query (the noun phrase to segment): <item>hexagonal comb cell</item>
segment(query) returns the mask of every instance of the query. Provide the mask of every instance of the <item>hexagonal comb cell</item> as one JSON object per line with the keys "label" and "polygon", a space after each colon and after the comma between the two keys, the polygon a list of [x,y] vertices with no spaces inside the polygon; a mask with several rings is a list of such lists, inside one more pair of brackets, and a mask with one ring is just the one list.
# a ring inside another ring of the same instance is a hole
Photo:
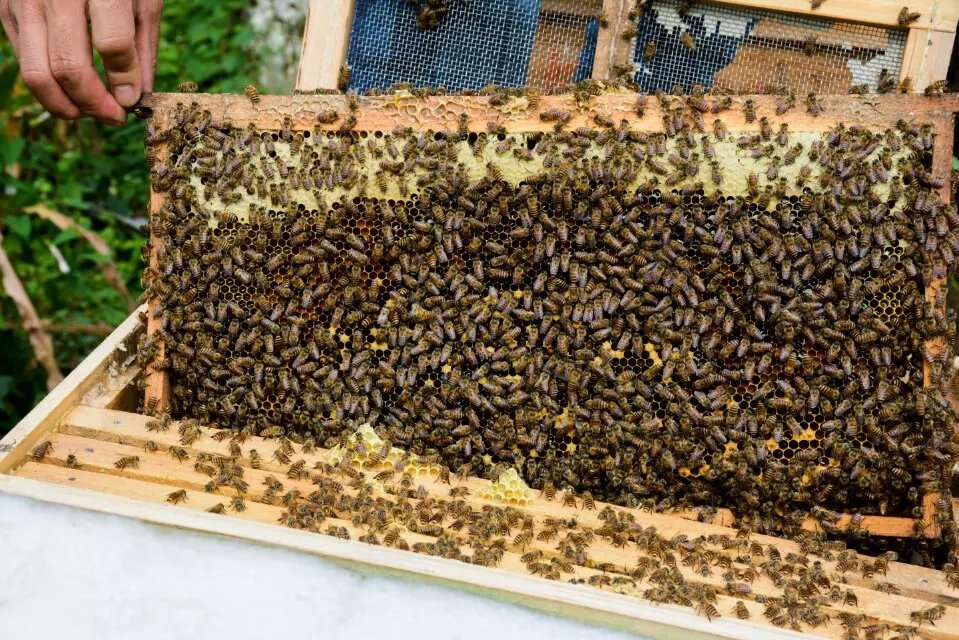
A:
{"label": "hexagonal comb cell", "polygon": [[511,506],[526,506],[532,503],[535,497],[533,492],[514,469],[509,469],[504,472],[494,481],[490,481],[480,494],[484,499],[499,502]]}

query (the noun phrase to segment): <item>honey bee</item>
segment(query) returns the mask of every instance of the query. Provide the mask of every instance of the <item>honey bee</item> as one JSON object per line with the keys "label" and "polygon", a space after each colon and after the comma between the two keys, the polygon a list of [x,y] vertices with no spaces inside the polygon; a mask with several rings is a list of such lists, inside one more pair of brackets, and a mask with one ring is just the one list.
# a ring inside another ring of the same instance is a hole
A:
{"label": "honey bee", "polygon": [[330,109],[325,110],[321,110],[317,115],[317,122],[322,125],[330,125],[334,123],[339,119],[339,115],[337,111]]}
{"label": "honey bee", "polygon": [[258,105],[260,101],[260,95],[256,87],[251,84],[245,85],[244,91],[247,97],[254,106]]}
{"label": "honey bee", "polygon": [[114,463],[114,467],[122,471],[128,468],[136,469],[139,468],[139,462],[140,460],[138,456],[123,456]]}
{"label": "honey bee", "polygon": [[713,132],[715,137],[717,141],[721,141],[726,139],[728,133],[727,129],[725,125],[720,119],[715,119],[713,125]]}
{"label": "honey bee", "polygon": [[696,52],[697,48],[696,42],[693,36],[688,32],[683,32],[680,38],[682,43],[692,52]]}
{"label": "honey bee", "polygon": [[806,103],[807,107],[807,111],[814,116],[818,116],[822,112],[822,108],[815,93],[811,92],[807,94]]}
{"label": "honey bee", "polygon": [[907,6],[903,6],[898,15],[897,19],[899,26],[904,28],[909,26],[913,22],[919,19],[922,15],[918,12],[910,12]]}
{"label": "honey bee", "polygon": [[928,85],[924,91],[924,96],[940,96],[944,93],[947,86],[946,80],[938,80]]}
{"label": "honey bee", "polygon": [[171,503],[175,505],[179,504],[181,502],[185,502],[188,498],[186,490],[182,489],[171,492],[167,497],[166,500]]}
{"label": "honey bee", "polygon": [[756,112],[755,105],[752,99],[747,99],[744,103],[744,110],[745,118],[746,122],[751,122],[755,121],[757,116]]}
{"label": "honey bee", "polygon": [[750,613],[743,601],[737,600],[733,610],[738,619],[750,619]]}
{"label": "honey bee", "polygon": [[345,93],[349,88],[351,76],[351,68],[347,65],[342,65],[338,73],[337,84],[338,90]]}
{"label": "honey bee", "polygon": [[32,459],[37,462],[41,461],[45,457],[46,457],[53,448],[53,444],[49,441],[45,441],[33,449],[31,455]]}
{"label": "honey bee", "polygon": [[650,40],[645,44],[643,51],[643,56],[644,60],[649,61],[654,60],[657,50],[657,44],[655,40]]}
{"label": "honey bee", "polygon": [[206,510],[207,512],[217,514],[221,514],[225,513],[225,505],[222,503],[217,503]]}
{"label": "honey bee", "polygon": [[168,451],[171,457],[182,463],[185,460],[189,457],[187,450],[181,447],[175,446],[171,446]]}
{"label": "honey bee", "polygon": [[912,88],[912,78],[909,76],[907,76],[902,78],[899,84],[898,91],[901,93],[906,94],[910,92]]}
{"label": "honey bee", "polygon": [[235,512],[239,513],[245,511],[246,507],[245,502],[241,496],[236,496],[232,498],[230,504],[230,508]]}

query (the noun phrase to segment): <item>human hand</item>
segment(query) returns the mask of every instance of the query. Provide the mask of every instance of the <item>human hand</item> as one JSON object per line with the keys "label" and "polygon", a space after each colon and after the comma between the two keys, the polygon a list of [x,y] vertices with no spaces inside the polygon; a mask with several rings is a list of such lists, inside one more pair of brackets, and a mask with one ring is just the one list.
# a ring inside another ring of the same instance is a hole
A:
{"label": "human hand", "polygon": [[[161,12],[163,0],[0,0],[0,22],[11,41],[20,66],[23,81],[42,106],[55,116],[72,119],[89,116],[117,126],[126,122],[125,108],[138,102],[142,91],[152,91]],[[92,43],[103,59],[110,89],[106,87],[93,66],[89,23],[92,28]]]}

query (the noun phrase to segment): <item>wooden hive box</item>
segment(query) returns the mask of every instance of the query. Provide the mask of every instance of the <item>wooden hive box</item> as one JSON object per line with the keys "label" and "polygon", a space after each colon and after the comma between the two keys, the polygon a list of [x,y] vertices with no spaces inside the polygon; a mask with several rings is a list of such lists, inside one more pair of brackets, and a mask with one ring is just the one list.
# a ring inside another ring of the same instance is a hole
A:
{"label": "wooden hive box", "polygon": [[[644,117],[636,116],[636,95],[599,95],[583,108],[578,108],[572,96],[546,96],[535,107],[518,98],[519,109],[490,105],[488,99],[480,97],[448,96],[419,99],[408,95],[359,98],[350,135],[381,135],[397,126],[413,125],[417,131],[453,131],[467,121],[472,135],[482,135],[491,121],[508,134],[540,135],[553,129],[554,123],[540,117],[551,112],[571,113],[568,129],[596,127],[597,114],[639,133],[660,132],[665,113],[650,99]],[[874,132],[895,126],[905,113],[917,122],[934,125],[935,143],[932,153],[932,174],[947,176],[952,140],[954,98],[932,99],[907,96],[869,96],[861,98],[822,97],[823,113],[814,117],[798,108],[784,116],[791,132],[807,132],[815,137],[851,121]],[[326,131],[335,138],[343,120],[316,126],[316,114],[324,112],[347,114],[347,98],[337,96],[264,97],[254,106],[243,96],[153,96],[150,103],[154,109],[153,124],[159,133],[175,124],[189,101],[197,111],[209,112],[216,119],[228,119],[241,130],[252,124],[257,131],[303,130]],[[926,537],[939,538],[941,528],[937,518],[939,495],[931,493],[923,497],[924,514],[921,523],[907,514],[855,516],[855,522],[874,535],[909,536],[918,530]],[[775,123],[776,97],[766,96],[744,96],[733,99],[734,107],[722,115],[733,136],[755,134],[763,120],[746,121],[742,107],[748,100],[755,105],[758,115]],[[170,407],[169,368],[147,374],[147,405],[162,411]],[[756,168],[731,159],[733,170],[721,187],[727,195],[745,187],[745,174]],[[943,280],[939,278],[924,290],[928,304],[943,304],[939,294]],[[159,330],[162,314],[156,303],[150,315],[150,333]],[[378,224],[376,213],[364,216],[362,234],[370,234]],[[156,216],[164,205],[164,193],[154,193],[153,210]],[[520,181],[536,170],[522,168],[506,179]],[[171,249],[154,240],[153,253],[155,257]],[[162,343],[154,361],[163,361],[170,355]],[[855,514],[849,513],[836,521],[841,528],[851,522]],[[682,467],[679,474],[687,478],[697,475],[695,469]],[[926,386],[932,376],[927,362],[922,366]],[[336,264],[334,276],[346,269],[338,257]],[[369,186],[373,197],[381,189],[394,187]],[[240,213],[247,203],[227,206]],[[215,199],[207,205],[215,209],[223,205]],[[811,517],[804,526],[811,528],[818,526]],[[948,187],[939,190],[948,203]],[[383,192],[389,197],[401,198],[399,193]],[[163,157],[165,146],[159,145],[159,157]],[[938,353],[938,345],[930,345],[931,352]],[[637,373],[643,373],[645,365],[638,365]],[[269,421],[280,420],[270,413]],[[784,450],[787,459],[793,454]],[[173,353],[174,363],[180,355]]]}
{"label": "wooden hive box", "polygon": [[[360,572],[404,577],[461,589],[543,611],[652,637],[731,638],[745,639],[795,637],[845,638],[847,633],[839,618],[843,612],[865,614],[859,628],[888,624],[888,638],[900,628],[913,626],[910,613],[942,605],[946,610],[934,626],[925,621],[919,628],[919,637],[946,639],[959,637],[959,593],[948,585],[945,573],[891,561],[885,573],[873,574],[866,569],[875,559],[856,554],[854,568],[840,574],[835,558],[823,561],[826,573],[844,595],[824,608],[831,621],[813,628],[803,625],[802,634],[772,625],[763,616],[764,606],[754,599],[782,595],[765,574],[749,583],[749,595],[730,595],[718,574],[705,578],[686,567],[681,570],[690,580],[716,586],[718,618],[709,619],[685,607],[668,604],[655,605],[629,594],[653,586],[646,580],[634,581],[625,574],[646,554],[633,547],[618,548],[601,539],[588,548],[593,561],[613,563],[604,571],[577,565],[572,575],[599,587],[555,581],[530,576],[519,556],[534,549],[552,555],[554,543],[533,542],[524,547],[509,545],[497,569],[356,541],[365,532],[343,518],[328,521],[346,529],[352,540],[287,528],[275,522],[284,509],[259,502],[265,492],[261,480],[270,472],[306,492],[315,486],[309,481],[293,481],[283,477],[284,467],[271,462],[256,471],[247,465],[246,475],[251,487],[245,511],[219,515],[205,511],[229,500],[233,492],[208,493],[202,489],[208,478],[192,469],[197,454],[226,455],[230,445],[205,433],[186,448],[189,459],[179,463],[167,453],[180,442],[176,429],[159,433],[148,429],[149,418],[133,411],[138,404],[137,367],[129,360],[145,330],[138,316],[145,307],[119,327],[0,443],[0,492],[158,524],[286,547],[328,558]],[[716,553],[723,553],[723,543],[737,542],[737,530],[718,524],[709,524],[676,516],[615,508],[643,528],[652,528],[666,539],[681,535],[690,540],[708,536]],[[534,518],[538,532],[550,518],[570,518],[597,525],[604,505],[598,502],[595,510],[567,507],[538,495],[521,510]],[[468,501],[477,509],[502,505],[479,497],[486,482],[474,477],[448,485],[431,478],[423,481],[429,496],[444,500],[452,486],[472,489]],[[781,555],[803,552],[795,542],[754,534],[747,539],[768,557],[774,546]],[[245,446],[258,449],[266,460],[276,447],[275,442],[253,437]],[[139,468],[116,469],[115,460],[128,454],[140,457]],[[740,598],[752,617],[739,621],[732,610]],[[174,507],[166,500],[169,492],[184,490],[187,499]],[[45,456],[37,461],[32,454],[38,443],[52,443]],[[428,535],[406,534],[409,544],[432,542]],[[302,456],[311,461],[327,458],[329,451],[319,450]],[[846,592],[856,595],[858,606],[843,604]],[[157,444],[154,453],[143,449],[148,440]]]}

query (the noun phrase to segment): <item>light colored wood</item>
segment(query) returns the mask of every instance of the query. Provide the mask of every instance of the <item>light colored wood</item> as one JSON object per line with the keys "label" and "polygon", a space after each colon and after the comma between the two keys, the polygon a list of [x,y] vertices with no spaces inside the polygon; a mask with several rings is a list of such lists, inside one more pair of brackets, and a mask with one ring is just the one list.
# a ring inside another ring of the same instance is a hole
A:
{"label": "light colored wood", "polygon": [[84,405],[101,408],[121,410],[135,410],[139,402],[139,390],[135,387],[135,382],[140,376],[143,370],[138,366],[132,365],[119,371],[115,376],[104,378],[102,387],[93,389],[85,395],[82,401]]}
{"label": "light colored wood", "polygon": [[617,40],[621,40],[620,36],[626,24],[631,0],[603,0],[602,11],[609,22],[609,26],[599,30],[591,77],[596,80],[610,80],[614,54],[617,49]]}
{"label": "light colored wood", "polygon": [[[540,13],[548,12],[586,17],[597,17],[600,12],[607,12],[603,5],[609,0],[542,0],[540,6]],[[612,15],[607,13],[608,16]]]}
{"label": "light colored wood", "polygon": [[908,5],[910,10],[920,12],[920,17],[913,25],[928,27],[944,31],[956,31],[956,21],[959,17],[959,5],[952,0],[868,0],[825,0],[818,9],[812,9],[810,0],[710,0],[711,2],[745,8],[758,9],[855,22],[881,26],[898,28],[898,14],[904,4]]}
{"label": "light colored wood", "polygon": [[6,473],[19,461],[29,454],[30,449],[46,435],[53,431],[63,416],[75,407],[84,394],[98,383],[101,376],[107,374],[110,364],[114,362],[114,356],[122,346],[122,353],[132,353],[135,348],[134,339],[137,328],[141,326],[138,315],[146,309],[145,304],[132,314],[86,358],[49,394],[10,431],[0,441],[0,473]]}
{"label": "light colored wood", "polygon": [[295,87],[296,91],[311,91],[321,89],[336,89],[341,66],[346,65],[355,0],[310,0],[307,11],[300,60]]}
{"label": "light colored wood", "polygon": [[[148,300],[147,337],[156,340],[157,350],[155,358],[147,364],[144,373],[145,390],[144,397],[144,406],[152,407],[155,412],[169,411],[171,391],[169,380],[165,370],[154,370],[153,364],[165,359],[167,346],[163,340],[159,340],[158,333],[161,329],[160,320],[154,312],[161,302],[155,295]],[[160,258],[166,249],[159,234],[150,233],[150,250],[148,270],[157,270]],[[150,215],[152,221],[163,208],[165,201],[165,194],[154,189],[151,180],[150,201]],[[158,129],[165,129],[167,123],[172,116],[165,113],[154,113],[153,122]],[[169,154],[169,148],[164,144],[157,147],[155,151],[156,162],[164,162]]]}
{"label": "light colored wood", "polygon": [[907,77],[912,78],[912,92],[921,93],[932,82],[945,79],[947,73],[956,36],[955,31],[939,31],[921,28],[912,28],[909,33],[900,74],[900,80]]}
{"label": "light colored wood", "polygon": [[[114,478],[91,471],[30,462],[23,468],[20,477],[97,491],[122,497],[155,502],[165,502],[170,486],[132,478]],[[848,588],[859,600],[859,610],[873,620],[903,624],[900,620],[907,619],[909,611],[929,606],[931,602],[900,596],[892,596],[853,586]],[[256,522],[274,523],[283,516],[282,508],[247,500],[246,510],[239,513],[230,511],[228,516]],[[218,503],[227,504],[228,500],[219,495],[187,489],[187,499],[176,507],[197,510],[205,510]],[[529,575],[520,558],[522,551],[512,550],[505,553],[497,569],[519,575]],[[348,520],[329,518],[323,524],[344,527],[354,541],[366,532]],[[842,637],[841,625],[835,624],[804,631],[814,636]],[[728,615],[738,598],[722,594],[718,597],[717,608]],[[754,594],[761,595],[765,591],[775,593],[780,591],[768,585],[769,581],[767,577],[752,584]],[[743,600],[755,620],[762,620],[763,606],[748,598]],[[575,566],[569,577],[588,578],[601,572],[590,568]],[[433,543],[436,538],[414,533],[407,533],[403,536],[410,545],[418,542]],[[556,554],[549,544],[536,543],[527,549]],[[834,614],[839,611],[853,611],[853,608],[838,604],[826,609]],[[687,569],[683,570],[693,582],[702,582],[706,580]],[[955,638],[956,634],[947,632],[933,636],[945,639]],[[626,551],[615,550],[606,556],[629,555]],[[949,617],[959,615],[959,610],[950,608]],[[643,588],[653,585],[644,580],[639,582]],[[710,581],[721,583],[722,579]]]}
{"label": "light colored wood", "polygon": [[565,583],[545,580],[504,570],[487,568],[441,558],[359,543],[239,518],[221,516],[139,499],[132,499],[108,494],[114,482],[103,484],[94,491],[28,478],[0,475],[0,492],[110,514],[125,516],[156,524],[232,537],[289,548],[339,561],[354,569],[367,572],[422,579],[591,623],[626,630],[653,638],[724,638],[750,640],[799,640],[810,636],[783,629],[776,629],[727,616],[709,621],[685,608],[669,605],[654,605],[636,598]]}
{"label": "light colored wood", "polygon": [[[663,111],[655,98],[649,98],[645,116],[639,119],[635,111],[636,93],[607,93],[591,100],[588,109],[578,109],[573,95],[543,96],[536,110],[513,113],[490,106],[487,97],[454,95],[423,98],[392,96],[360,97],[355,131],[388,131],[399,125],[424,130],[457,130],[460,114],[467,114],[469,131],[484,132],[489,121],[497,121],[509,132],[528,133],[553,131],[553,123],[541,120],[539,114],[553,108],[568,111],[573,116],[566,127],[570,130],[583,126],[594,126],[593,115],[599,113],[617,120],[625,120],[634,131],[661,132]],[[759,116],[768,116],[772,122],[788,122],[790,131],[827,131],[842,123],[855,122],[866,129],[881,130],[894,126],[901,117],[924,121],[959,110],[959,94],[948,94],[937,99],[915,95],[819,96],[824,113],[815,117],[805,111],[802,96],[797,101],[797,106],[782,116],[775,115],[776,96],[761,95],[733,97],[734,106],[721,115],[730,132],[750,132],[759,130],[760,122],[746,123],[742,103],[752,98]],[[278,130],[288,115],[294,129],[319,127],[329,131],[336,131],[341,124],[317,125],[316,114],[322,110],[333,109],[344,115],[347,111],[347,97],[339,95],[262,96],[258,105],[254,105],[243,95],[225,94],[157,94],[144,95],[142,103],[154,110],[155,123],[159,129],[171,122],[177,103],[195,102],[218,118],[242,127],[251,124],[261,130]]]}
{"label": "light colored wood", "polygon": [[[17,474],[27,477],[96,489],[110,493],[140,499],[149,498],[144,492],[147,483],[152,483],[150,499],[164,501],[170,489],[186,489],[190,498],[184,506],[205,509],[219,502],[228,504],[232,490],[221,489],[227,496],[199,492],[209,477],[194,471],[190,460],[179,463],[162,452],[148,453],[135,446],[59,433],[52,437],[53,448],[42,464],[28,462]],[[913,595],[892,596],[874,591],[875,581],[861,581],[848,587],[859,598],[856,609],[839,605],[828,605],[835,611],[857,611],[877,620],[899,624],[909,624],[909,613],[939,601],[923,592]],[[247,510],[241,517],[274,523],[283,510],[255,502],[263,498],[263,481],[272,472],[247,468],[242,476],[251,486],[246,494]],[[638,550],[615,547],[604,541],[592,543],[589,548],[590,557],[597,562],[607,562],[618,567],[634,566]],[[557,554],[550,543],[535,542],[508,552],[501,568],[525,573],[524,566],[516,561],[520,553],[536,550],[548,556]],[[690,568],[679,566],[687,581],[712,586],[721,592],[724,588],[725,581],[717,576],[700,576]],[[771,598],[782,592],[766,576],[760,575],[751,585],[753,594]],[[675,535],[669,521],[681,532],[686,532],[688,523],[667,516],[658,520],[658,525],[666,520],[666,527],[654,525],[662,535]],[[113,464],[121,456],[139,455],[140,463],[137,469],[117,470]],[[286,489],[298,489],[305,495],[313,486],[310,481],[282,478]],[[354,539],[365,532],[346,521],[331,517],[325,524],[347,527]],[[959,610],[950,607],[940,627],[947,629],[959,624]],[[432,497],[443,498],[447,487],[441,483],[426,482]],[[577,519],[597,526],[601,523],[591,512],[577,513]],[[78,468],[51,467],[64,464],[67,453],[76,453]],[[408,542],[435,541],[427,536],[404,535]],[[648,514],[635,512],[638,524],[649,527]],[[955,638],[955,633],[942,633],[938,628],[928,637]],[[712,535],[731,535],[731,530],[711,527]],[[538,526],[555,515],[537,515]],[[595,570],[583,569],[577,575],[588,577]],[[477,510],[486,502],[471,497]],[[835,564],[827,561],[824,566],[827,571],[835,570]],[[896,570],[892,569],[886,579],[893,583]],[[170,441],[169,431],[159,435]],[[195,456],[197,450],[188,447],[191,456]],[[355,493],[354,489],[346,487],[344,492]],[[733,565],[741,571],[745,566]],[[115,415],[104,411],[104,416]]]}
{"label": "light colored wood", "polygon": [[[166,432],[152,432],[147,429],[149,418],[136,414],[79,406],[65,417],[60,428],[61,433],[109,443],[115,443],[141,449],[147,441],[153,440],[161,451],[165,451],[171,446],[179,446],[179,436],[175,425]],[[672,536],[684,533],[692,536],[735,535],[735,530],[715,523],[692,522],[682,521],[672,513],[649,513],[641,510],[613,507],[647,526],[654,526],[664,535]],[[909,576],[895,584],[906,593],[926,593],[931,591],[946,597],[950,592],[940,573],[905,564],[893,563],[899,576]],[[244,450],[256,449],[262,458],[264,471],[276,474],[285,474],[287,467],[271,461],[278,446],[276,440],[252,436],[244,445]],[[526,508],[541,518],[569,518],[569,511],[558,502],[552,502],[540,497],[533,506]],[[229,456],[229,443],[216,441],[206,430],[189,448],[196,451],[225,456]],[[754,535],[753,539],[764,544],[777,544],[783,553],[799,553],[800,549],[797,544],[769,536]],[[476,477],[454,482],[458,486],[465,486],[471,491],[471,501],[488,504],[477,497],[488,482]],[[576,517],[585,524],[598,526],[602,524],[597,515],[606,505],[600,502],[594,512],[578,509]],[[298,452],[294,459],[305,459],[308,468],[327,459],[327,451],[320,449],[311,455]],[[445,484],[437,483],[435,478],[425,478],[421,483],[428,489],[439,487],[445,492],[449,489]],[[241,455],[240,464],[249,465],[249,458]],[[952,592],[950,596],[959,602],[959,592]],[[910,518],[908,527],[911,535],[914,522]],[[858,583],[851,579],[853,584],[871,584],[867,582]]]}

